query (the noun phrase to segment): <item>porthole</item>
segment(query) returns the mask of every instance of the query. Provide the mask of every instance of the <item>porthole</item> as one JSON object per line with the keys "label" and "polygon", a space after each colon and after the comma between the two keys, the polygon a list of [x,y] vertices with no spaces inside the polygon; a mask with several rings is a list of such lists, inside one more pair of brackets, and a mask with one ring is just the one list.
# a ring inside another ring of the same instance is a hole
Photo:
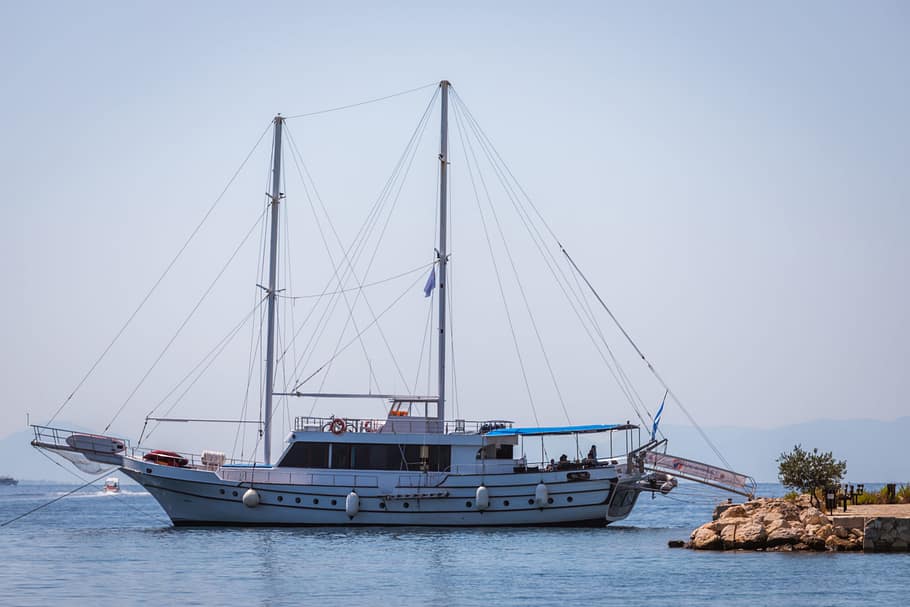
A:
{"label": "porthole", "polygon": [[146,473],[150,474],[152,473],[152,469],[150,468],[146,468]]}
{"label": "porthole", "polygon": [[554,500],[551,496],[547,501],[548,504],[553,504],[554,502]]}
{"label": "porthole", "polygon": [[278,495],[280,496],[277,497],[277,501],[279,502],[283,502],[283,496]]}
{"label": "porthole", "polygon": [[300,497],[296,497],[295,499],[295,503],[301,503],[301,499]]}
{"label": "porthole", "polygon": [[337,500],[333,499],[332,501],[331,499],[331,505],[333,506],[337,505]]}
{"label": "porthole", "polygon": [[508,507],[510,505],[510,501],[508,500],[504,500],[503,505],[503,506]]}
{"label": "porthole", "polygon": [[314,498],[313,500],[313,504],[315,505],[319,503],[319,499],[318,498]]}
{"label": "porthole", "polygon": [[409,502],[404,502],[403,505],[403,507],[407,509],[408,507],[409,509]]}
{"label": "porthole", "polygon": [[568,496],[566,501],[570,503],[573,502],[573,498],[572,496]]}
{"label": "porthole", "polygon": [[465,504],[466,507],[468,508],[472,507],[472,502],[470,501],[466,501]]}
{"label": "porthole", "polygon": [[386,507],[386,506],[385,502],[380,502],[379,505],[380,509],[385,509]]}
{"label": "porthole", "polygon": [[533,505],[535,502],[535,500],[533,499],[529,499],[528,502],[529,505]]}
{"label": "porthole", "polygon": [[238,492],[236,490],[231,492],[234,497],[238,496]]}
{"label": "porthole", "polygon": [[220,494],[224,495],[225,493],[225,489],[221,488],[223,489],[218,490],[220,491]]}

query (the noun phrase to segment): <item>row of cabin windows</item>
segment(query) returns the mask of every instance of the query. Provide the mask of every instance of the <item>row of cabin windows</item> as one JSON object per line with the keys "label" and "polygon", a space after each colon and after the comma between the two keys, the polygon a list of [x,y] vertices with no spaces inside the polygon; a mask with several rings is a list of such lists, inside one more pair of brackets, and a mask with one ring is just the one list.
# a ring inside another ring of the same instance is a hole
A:
{"label": "row of cabin windows", "polygon": [[[281,467],[386,470],[422,470],[421,445],[375,444],[349,444],[309,443],[299,442],[293,444],[287,453],[277,465]],[[430,445],[425,447],[427,451],[427,469],[431,471],[447,471],[451,464],[451,446]]]}

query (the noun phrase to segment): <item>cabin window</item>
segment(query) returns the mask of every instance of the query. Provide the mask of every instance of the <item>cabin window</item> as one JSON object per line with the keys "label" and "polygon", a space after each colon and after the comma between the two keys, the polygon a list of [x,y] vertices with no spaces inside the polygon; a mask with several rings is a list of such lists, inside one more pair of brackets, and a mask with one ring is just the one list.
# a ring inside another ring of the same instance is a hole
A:
{"label": "cabin window", "polygon": [[[331,458],[329,458],[329,445],[325,443],[295,443],[277,466],[284,467],[327,468],[347,470],[348,469],[416,471],[421,469],[421,445],[332,443],[331,448]],[[451,446],[431,445],[427,447],[427,470],[432,471],[447,471],[451,465]],[[509,457],[511,457],[511,445],[509,445]]]}
{"label": "cabin window", "polygon": [[487,444],[476,452],[476,459],[513,459],[513,444]]}
{"label": "cabin window", "polygon": [[298,442],[292,444],[288,452],[277,465],[281,467],[322,468],[329,468],[329,447],[328,443],[318,443]]}
{"label": "cabin window", "polygon": [[332,444],[331,468],[336,469],[347,469],[351,468],[352,456],[352,445],[348,444]]}

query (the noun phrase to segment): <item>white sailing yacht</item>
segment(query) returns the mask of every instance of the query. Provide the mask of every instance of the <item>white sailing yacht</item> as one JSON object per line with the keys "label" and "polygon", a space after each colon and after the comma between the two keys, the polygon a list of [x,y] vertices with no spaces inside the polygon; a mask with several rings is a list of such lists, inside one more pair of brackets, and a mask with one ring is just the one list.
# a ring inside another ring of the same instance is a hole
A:
{"label": "white sailing yacht", "polygon": [[[231,462],[223,452],[203,451],[197,455],[159,449],[133,448],[127,439],[36,425],[33,445],[66,457],[88,472],[117,467],[151,493],[175,525],[355,525],[484,526],[603,525],[627,518],[642,491],[668,493],[676,487],[678,475],[747,493],[748,478],[733,472],[658,453],[667,442],[656,437],[657,423],[643,442],[639,425],[628,423],[549,427],[518,427],[512,421],[451,419],[447,414],[446,374],[447,250],[447,198],[449,81],[439,82],[441,134],[439,157],[439,237],[433,279],[438,290],[438,325],[437,383],[435,395],[275,391],[277,267],[284,117],[274,118],[270,203],[270,232],[267,313],[262,461]],[[272,458],[273,396],[346,399],[382,399],[388,411],[384,418],[296,416],[283,453]],[[523,450],[525,441],[602,432],[610,435],[610,452],[548,462],[542,450],[541,461],[529,462]],[[613,453],[613,435],[619,435],[623,451]]]}

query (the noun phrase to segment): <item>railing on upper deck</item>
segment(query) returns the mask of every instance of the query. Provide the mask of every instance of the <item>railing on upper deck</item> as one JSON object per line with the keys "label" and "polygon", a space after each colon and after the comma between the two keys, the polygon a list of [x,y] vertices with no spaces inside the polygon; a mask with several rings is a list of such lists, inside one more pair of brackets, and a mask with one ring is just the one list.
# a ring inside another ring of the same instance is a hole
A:
{"label": "railing on upper deck", "polygon": [[[143,459],[145,455],[149,454],[156,449],[145,447],[133,447],[128,439],[73,430],[44,426],[33,425],[34,436],[33,445],[53,450],[83,453],[109,455],[116,454],[137,459]],[[188,464],[180,467],[215,470],[225,465],[243,465],[251,463],[249,459],[228,458],[225,454],[223,461],[216,465],[203,461],[203,454],[173,451],[186,460]]]}
{"label": "railing on upper deck", "polygon": [[[321,417],[299,416],[295,418],[294,430],[298,432],[328,432],[335,428],[344,428],[337,433],[348,432],[381,432],[388,422],[394,423],[394,432],[405,433],[412,431],[417,433],[424,432],[428,423],[439,423],[435,418],[402,416],[391,419],[332,417]],[[444,423],[443,429],[445,434],[484,434],[493,430],[512,427],[513,422],[506,420],[485,420],[481,421],[465,420],[449,420]],[[335,422],[340,419],[344,425]]]}

